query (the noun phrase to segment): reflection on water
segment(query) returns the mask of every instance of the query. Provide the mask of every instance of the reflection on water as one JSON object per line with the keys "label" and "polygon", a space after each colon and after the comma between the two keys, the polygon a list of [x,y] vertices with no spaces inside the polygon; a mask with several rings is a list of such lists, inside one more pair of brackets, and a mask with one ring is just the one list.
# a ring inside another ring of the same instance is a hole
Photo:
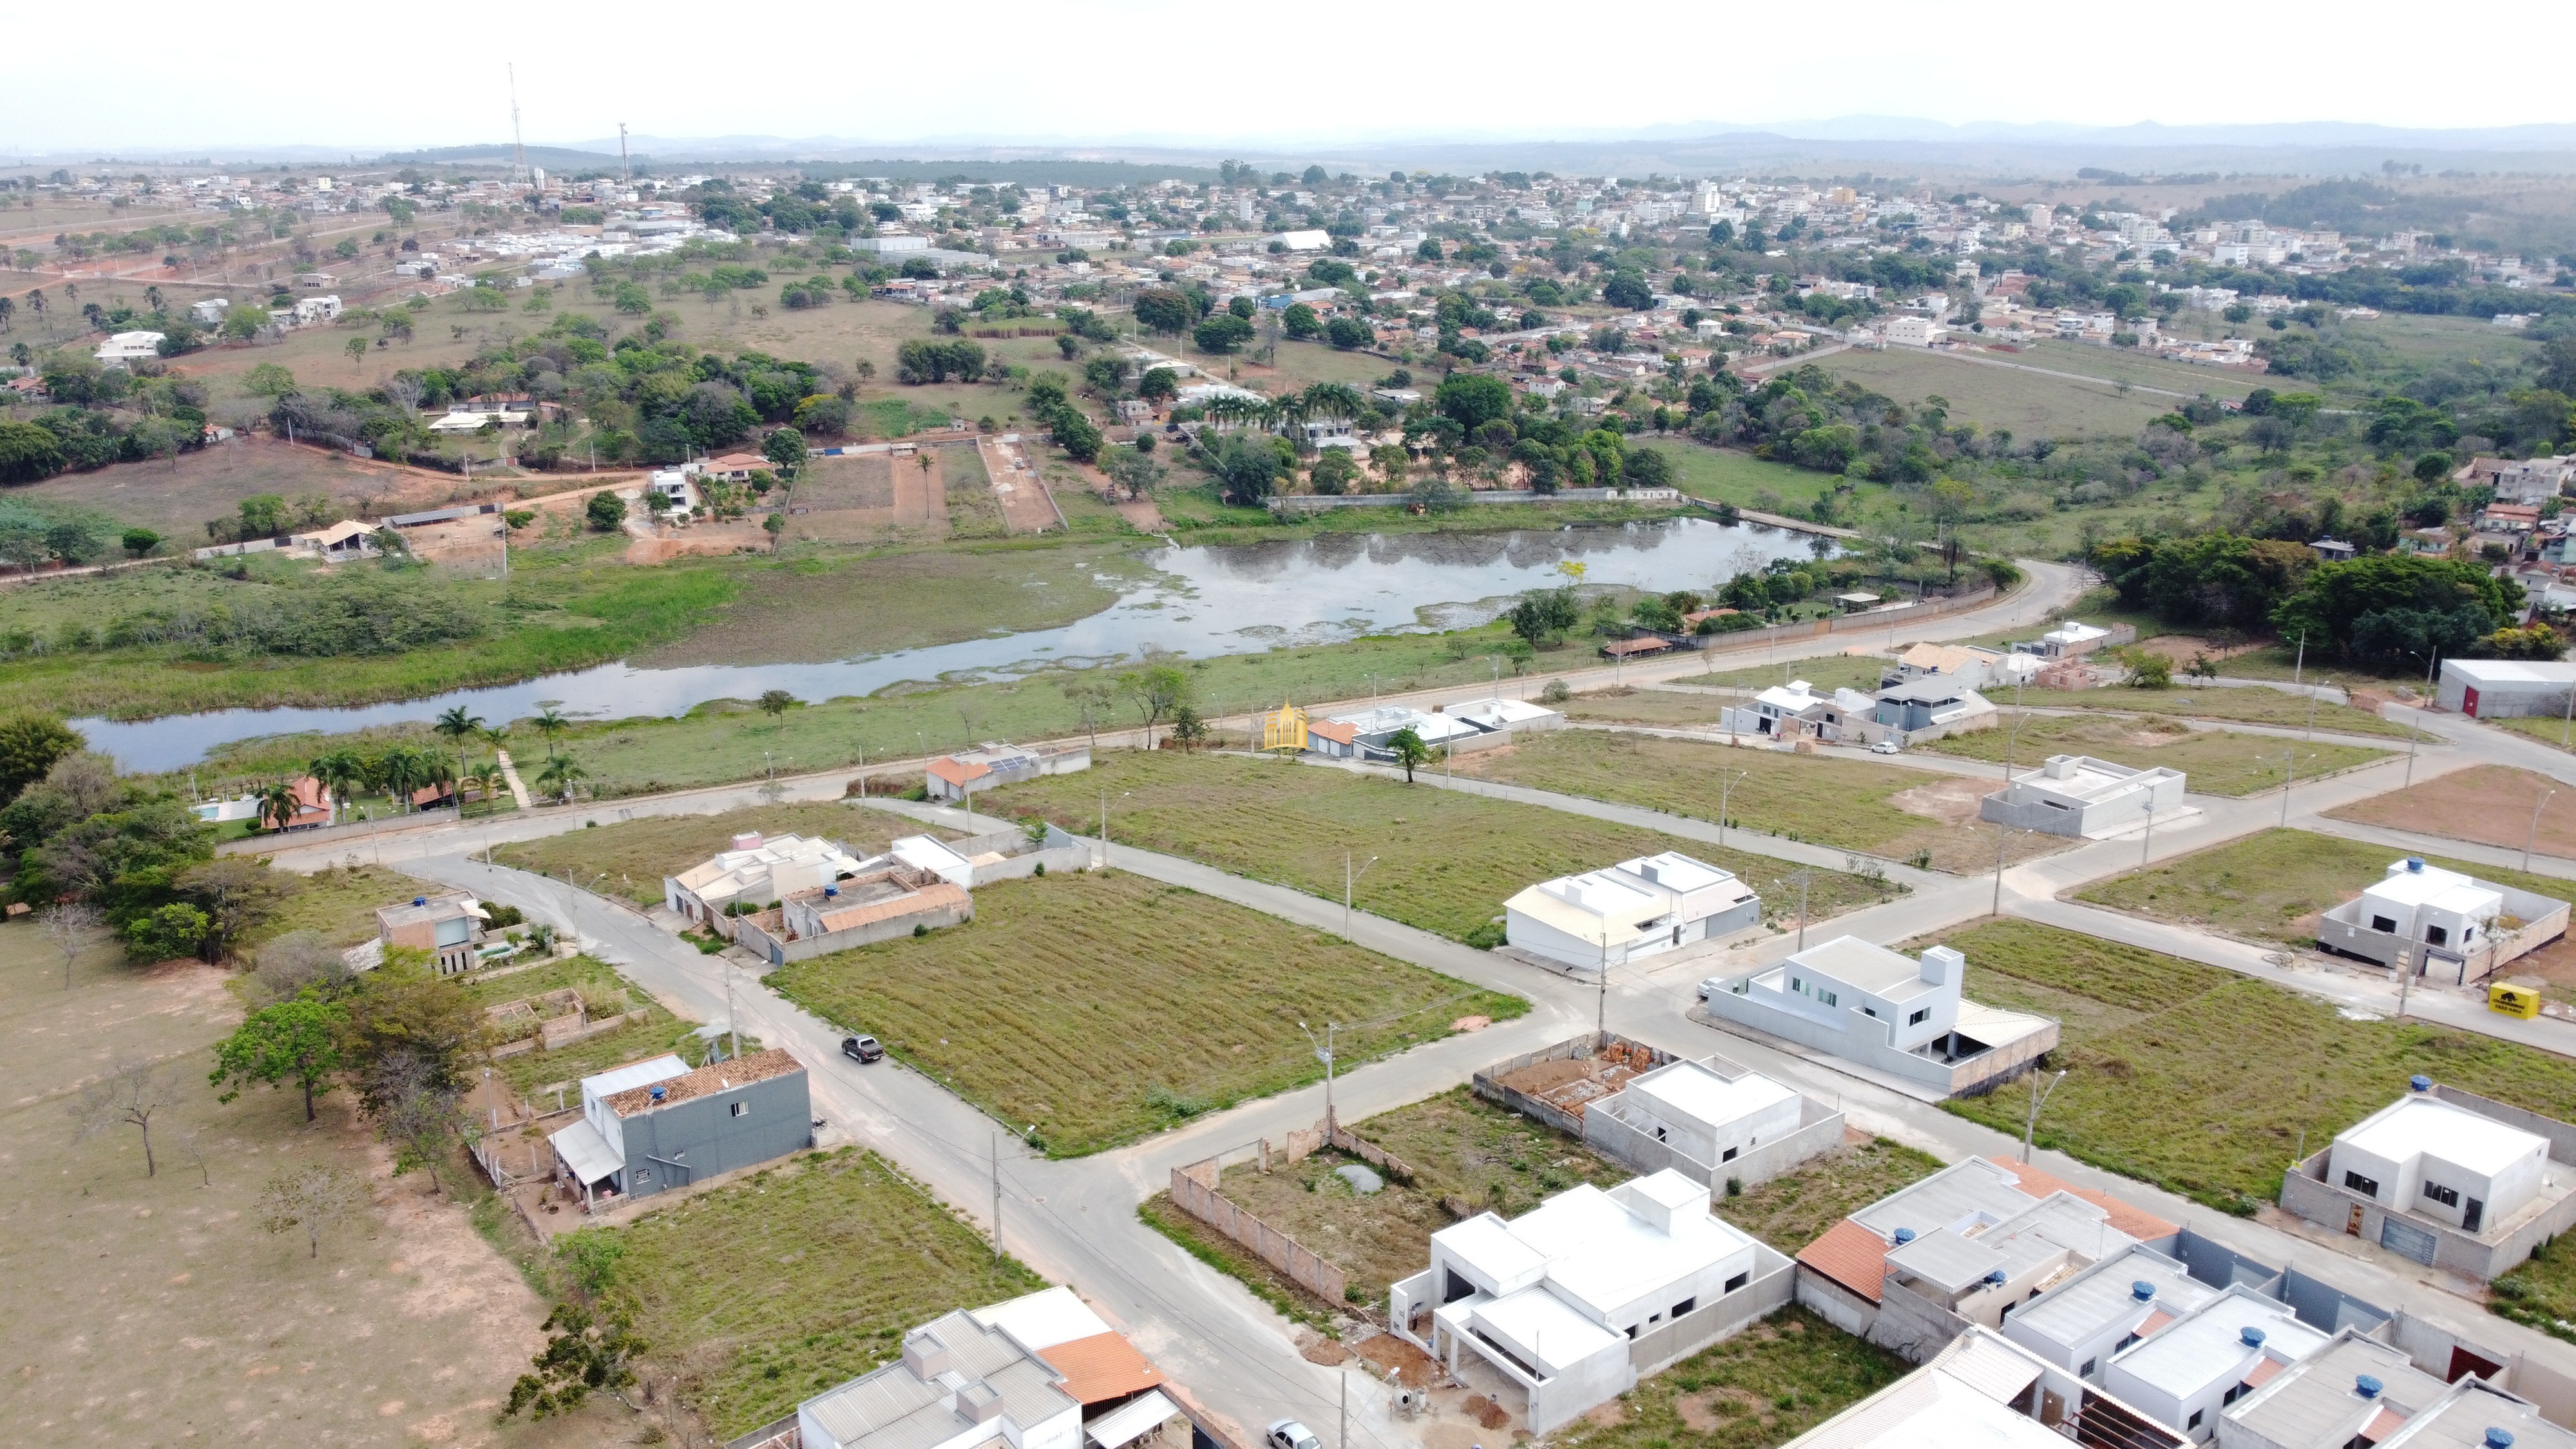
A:
{"label": "reflection on water", "polygon": [[899,682],[961,682],[1130,657],[1151,648],[1204,656],[1346,640],[1366,634],[1455,628],[1490,620],[1514,595],[1558,582],[1557,564],[1579,560],[1588,583],[1700,591],[1776,557],[1808,555],[1809,537],[1762,527],[1686,519],[1612,526],[1456,534],[1321,534],[1308,539],[1152,551],[1144,557],[1157,572],[1099,613],[1059,629],[989,637],[830,662],[640,668],[622,662],[512,684],[355,708],[232,709],[139,722],[77,721],[89,740],[128,769],[157,770],[183,767],[217,744],[275,734],[340,731],[434,717],[455,704],[494,722],[526,717],[548,701],[569,715],[606,718],[680,714],[702,703],[783,689],[807,702],[870,693]]}

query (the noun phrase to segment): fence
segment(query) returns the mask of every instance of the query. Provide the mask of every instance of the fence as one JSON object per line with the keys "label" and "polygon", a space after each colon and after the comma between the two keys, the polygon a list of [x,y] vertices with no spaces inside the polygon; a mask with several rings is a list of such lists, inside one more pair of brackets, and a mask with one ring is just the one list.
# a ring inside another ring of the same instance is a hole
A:
{"label": "fence", "polygon": [[1588,1060],[1615,1047],[1632,1055],[1643,1054],[1655,1066],[1663,1066],[1680,1059],[1667,1051],[1611,1033],[1593,1033],[1560,1042],[1538,1051],[1519,1055],[1475,1073],[1471,1079],[1472,1090],[1481,1097],[1532,1118],[1579,1140],[1585,1136],[1584,1117],[1505,1084],[1501,1079],[1530,1066],[1550,1061],[1573,1059]]}
{"label": "fence", "polygon": [[1259,1255],[1264,1261],[1328,1303],[1344,1303],[1349,1282],[1343,1270],[1259,1218],[1237,1207],[1219,1191],[1219,1159],[1214,1158],[1172,1169],[1170,1188],[1175,1204]]}
{"label": "fence", "polygon": [[[1482,490],[1452,489],[1445,500],[1452,506],[1597,502],[1639,502],[1678,503],[1685,500],[1678,490],[1671,488],[1645,488],[1623,489],[1587,488],[1544,493],[1526,490]],[[1268,505],[1275,514],[1314,513],[1350,508],[1411,506],[1416,500],[1410,492],[1400,493],[1350,495],[1283,495],[1271,497]]]}

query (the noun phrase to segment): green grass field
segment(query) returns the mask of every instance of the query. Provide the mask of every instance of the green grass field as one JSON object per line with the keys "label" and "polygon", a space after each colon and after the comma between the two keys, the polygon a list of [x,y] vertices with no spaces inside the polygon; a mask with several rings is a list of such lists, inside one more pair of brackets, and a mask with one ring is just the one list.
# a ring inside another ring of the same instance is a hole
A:
{"label": "green grass field", "polygon": [[1571,1449],[1769,1449],[1798,1437],[1905,1375],[1911,1367],[1893,1355],[1842,1332],[1793,1305],[1647,1380],[1615,1401],[1616,1412],[1589,1415],[1556,1432],[1550,1442]]}
{"label": "green grass field", "polygon": [[1200,1114],[1321,1080],[1323,1070],[1300,1023],[1343,1023],[1336,1051],[1344,1068],[1449,1035],[1464,1017],[1513,1018],[1529,1009],[1520,998],[1479,989],[1215,899],[1124,873],[1061,875],[985,887],[976,893],[976,919],[964,926],[788,964],[767,977],[785,995],[846,1029],[874,1033],[898,1056],[1008,1124],[1030,1124],[1050,1155],[1075,1156],[1106,1149]]}
{"label": "green grass field", "polygon": [[493,1068],[538,1111],[553,1110],[555,1089],[570,1088],[567,1100],[578,1103],[578,1079],[619,1065],[678,1049],[686,1061],[696,1062],[704,1052],[689,1041],[697,1028],[664,1009],[649,993],[630,984],[610,966],[586,955],[541,962],[524,970],[461,979],[461,987],[479,1008],[487,1008],[565,989],[578,991],[591,1018],[623,1012],[635,1017],[617,1029],[549,1051],[540,1046],[494,1059]]}
{"label": "green grass field", "polygon": [[1941,1168],[1941,1162],[1928,1154],[1885,1138],[1872,1138],[1813,1158],[1793,1171],[1748,1188],[1735,1197],[1719,1194],[1713,1204],[1718,1215],[1791,1257],[1844,1217]]}
{"label": "green grass field", "polygon": [[494,847],[493,862],[558,878],[568,875],[577,884],[647,905],[663,903],[662,881],[728,848],[735,834],[755,830],[773,838],[790,833],[839,841],[861,858],[882,852],[893,836],[919,834],[952,839],[956,832],[920,826],[848,803],[784,803],[702,815],[647,817]]}
{"label": "green grass field", "polygon": [[[2295,830],[2273,829],[2085,887],[2077,896],[2084,901],[2233,936],[2303,946],[2313,943],[2317,915],[2379,879],[2400,852],[2388,846]],[[2576,882],[2426,855],[2428,863],[2560,899],[2576,900]]]}
{"label": "green grass field", "polygon": [[721,1438],[737,1437],[792,1410],[799,1401],[899,1357],[903,1333],[944,1312],[990,1304],[1045,1288],[1043,1280],[1013,1259],[998,1256],[975,1230],[877,1154],[846,1147],[831,1153],[808,1153],[717,1190],[662,1208],[614,1231],[627,1250],[610,1293],[634,1305],[636,1335],[650,1345],[647,1360],[677,1373],[683,1397]]}
{"label": "green grass field", "polygon": [[1827,655],[1783,661],[1777,664],[1755,664],[1675,679],[1676,684],[1756,691],[1803,679],[1822,692],[1844,687],[1873,692],[1890,666],[1889,660],[1873,655]]}
{"label": "green grass field", "polygon": [[[2081,382],[1920,350],[1893,348],[1882,351],[1848,351],[1820,359],[1815,365],[1911,406],[1935,395],[1949,399],[1948,414],[1956,420],[1972,420],[1988,431],[2009,430],[2019,439],[2133,437],[2151,418],[2170,410],[2174,400],[2143,392],[2122,396],[2113,382]],[[2073,372],[2056,361],[2033,358],[2028,366]]]}
{"label": "green grass field", "polygon": [[[2492,1038],[2408,1023],[2348,1020],[2326,1003],[2226,971],[2023,921],[2004,920],[1943,938],[1968,957],[1967,994],[1978,1002],[2057,1017],[2063,1023],[2061,1045],[2049,1060],[2069,1072],[2039,1117],[2036,1141],[2096,1165],[2240,1214],[2277,1197],[2282,1173],[2304,1144],[2310,1150],[2402,1094],[2416,1072],[2553,1117],[2576,1111],[2576,1061]],[[2024,1122],[2028,1088],[2015,1084],[1984,1097],[1953,1099],[1946,1109],[1999,1130],[2018,1133]]]}
{"label": "green grass field", "polygon": [[[2204,719],[2224,723],[2246,723],[2304,730],[2313,716],[2316,731],[2392,738],[2403,743],[2410,732],[2408,727],[2351,706],[2314,701],[2274,689],[2239,687],[2140,689],[2116,687],[2075,691],[2023,690],[2017,703],[2032,709],[2075,709],[2108,713]],[[2015,705],[2011,690],[1997,690],[1991,697],[2006,709]]]}
{"label": "green grass field", "polygon": [[[1463,941],[1501,914],[1504,901],[1530,883],[1667,849],[1680,850],[1765,883],[1782,870],[1776,861],[1565,813],[1294,763],[1166,754],[1110,754],[1084,775],[1052,777],[993,793],[987,807],[997,813],[1042,813],[1068,828],[1095,833],[1101,792],[1108,796],[1112,840],[1207,862],[1244,876],[1280,882],[1334,901],[1342,898],[1345,851],[1359,864],[1378,857],[1352,890],[1356,907]],[[1860,876],[1820,871],[1812,882],[1811,909],[1821,917],[1893,896],[1895,887]],[[1767,894],[1766,915],[1785,910],[1777,893]]]}
{"label": "green grass field", "polygon": [[2387,758],[2389,751],[2332,742],[2311,742],[2214,730],[2198,732],[2170,717],[2140,719],[2024,714],[2006,709],[1999,728],[1940,739],[1919,747],[1929,752],[1990,761],[2015,760],[2021,768],[2033,767],[2056,754],[2088,755],[2137,768],[2165,767],[2186,772],[2189,792],[2237,798],[2280,786],[2291,770],[2290,754],[2296,752],[2295,778],[2304,782]]}
{"label": "green grass field", "polygon": [[[1754,832],[1906,861],[1927,853],[1936,869],[1973,869],[1991,858],[1991,845],[1958,825],[1896,803],[1892,798],[1938,781],[1917,770],[1851,760],[1605,731],[1565,729],[1527,737],[1523,743],[1461,756],[1466,772],[1531,788],[1634,805],[1715,822],[1723,802],[1728,824]],[[1785,869],[1773,863],[1757,879],[1765,880]]]}

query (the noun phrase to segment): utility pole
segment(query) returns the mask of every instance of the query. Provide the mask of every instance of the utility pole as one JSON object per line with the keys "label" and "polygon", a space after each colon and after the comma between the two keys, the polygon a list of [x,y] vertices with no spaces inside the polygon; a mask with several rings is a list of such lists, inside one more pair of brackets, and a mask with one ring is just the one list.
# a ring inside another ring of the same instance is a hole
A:
{"label": "utility pole", "polygon": [[1326,1085],[1327,1089],[1326,1118],[1328,1125],[1335,1125],[1334,1085],[1335,1065],[1334,1038],[1336,1024],[1328,1020],[1326,1036],[1321,1044],[1316,1044],[1311,1029],[1301,1019],[1297,1024],[1308,1036],[1316,1057],[1326,1068]]}
{"label": "utility pole", "polygon": [[992,1235],[994,1256],[998,1259],[1002,1256],[1001,1231],[1001,1187],[998,1168],[998,1131],[991,1134],[992,1194]]}
{"label": "utility pole", "polygon": [[1749,771],[1740,771],[1731,778],[1723,779],[1721,793],[1721,807],[1719,824],[1720,836],[1718,843],[1721,849],[1725,847],[1725,834],[1728,823],[1727,803],[1733,785],[1749,777]]}
{"label": "utility pole", "polygon": [[2017,671],[2015,681],[2016,692],[2015,697],[2016,721],[2008,740],[2004,782],[2008,788],[2012,783],[2014,755],[2019,729],[2028,716],[2023,705],[2023,690],[2027,676]]}
{"label": "utility pole", "polygon": [[2536,839],[2536,833],[2541,814],[2546,805],[2556,792],[2552,790],[2544,794],[2540,801],[2535,805],[2522,859],[2522,871],[2529,873],[2530,861]]}
{"label": "utility pole", "polygon": [[2148,787],[2148,798],[2144,804],[2145,820],[2145,829],[2142,837],[2141,870],[2148,865],[2151,848],[2153,809],[2152,787]]}
{"label": "utility pole", "polygon": [[2285,753],[2285,781],[2283,789],[2281,812],[2281,825],[2286,828],[2288,815],[2290,794],[2294,783],[2296,750],[2292,748]]}
{"label": "utility pole", "polygon": [[2423,968],[2427,955],[2428,948],[2421,936],[2419,924],[2419,935],[2413,944],[2414,948],[2401,962],[2400,995],[2397,1010],[2397,1019],[2402,1020],[2406,1015],[2409,992],[2412,980]]}
{"label": "utility pole", "polygon": [[2032,1094],[2026,1120],[2021,1162],[2026,1166],[2030,1160],[2036,1119],[2046,1099],[2062,1081],[2067,1072],[2061,1069],[2044,1089],[2039,1082],[2039,1071],[2035,1068],[2032,1075]]}
{"label": "utility pole", "polygon": [[1345,850],[1345,897],[1342,935],[1347,944],[1350,940],[1354,879],[1377,861],[1378,857],[1372,857],[1370,861],[1360,865],[1355,873],[1352,866],[1352,852]]}

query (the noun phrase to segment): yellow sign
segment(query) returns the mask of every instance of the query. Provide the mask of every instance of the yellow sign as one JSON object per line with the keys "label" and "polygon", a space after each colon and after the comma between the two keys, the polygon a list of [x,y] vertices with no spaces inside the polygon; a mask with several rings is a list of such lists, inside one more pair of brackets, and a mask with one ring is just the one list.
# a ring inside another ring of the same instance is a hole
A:
{"label": "yellow sign", "polygon": [[2541,1003],[2540,995],[2536,989],[2498,984],[2490,987],[2488,1001],[2490,1010],[2523,1019],[2532,1019],[2538,1015]]}
{"label": "yellow sign", "polygon": [[1308,717],[1304,710],[1283,699],[1283,703],[1279,710],[1261,713],[1263,750],[1304,751],[1308,746]]}

